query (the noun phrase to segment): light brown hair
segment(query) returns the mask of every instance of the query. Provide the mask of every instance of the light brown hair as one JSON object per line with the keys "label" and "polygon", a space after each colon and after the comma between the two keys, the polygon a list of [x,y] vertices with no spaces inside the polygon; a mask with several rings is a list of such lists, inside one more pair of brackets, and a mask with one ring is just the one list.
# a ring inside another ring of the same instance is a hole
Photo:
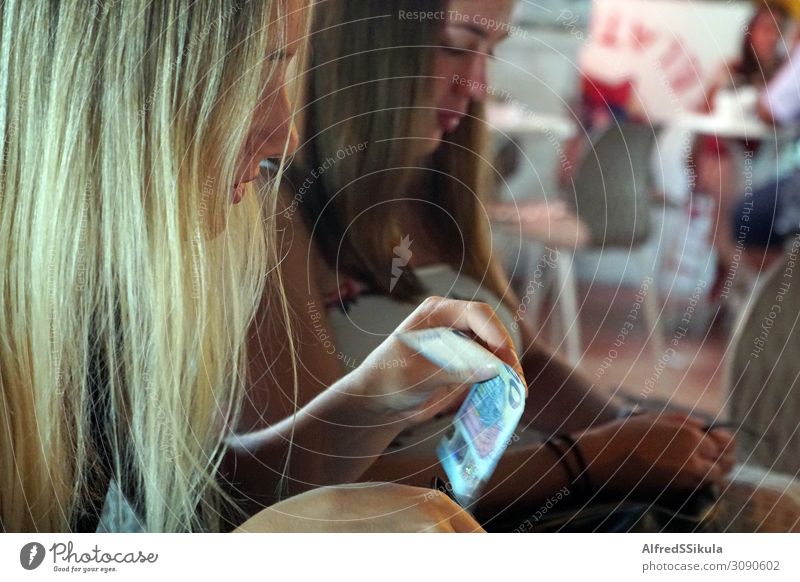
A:
{"label": "light brown hair", "polygon": [[[486,284],[502,297],[501,285],[491,266],[488,225],[484,208],[491,166],[485,154],[487,143],[482,104],[474,103],[457,131],[447,137],[423,168],[412,137],[421,134],[419,109],[435,106],[427,101],[442,19],[407,21],[397,16],[402,12],[446,12],[447,2],[399,0],[378,3],[332,0],[322,3],[312,30],[311,56],[305,80],[305,107],[301,115],[304,140],[287,175],[299,206],[329,267],[359,280],[375,292],[388,294],[394,249],[402,237],[396,206],[386,203],[421,192],[438,210],[424,217],[437,244],[448,264]],[[409,269],[390,292],[398,300],[415,301],[423,291],[419,281]],[[352,152],[352,145],[365,144],[363,150]]]}

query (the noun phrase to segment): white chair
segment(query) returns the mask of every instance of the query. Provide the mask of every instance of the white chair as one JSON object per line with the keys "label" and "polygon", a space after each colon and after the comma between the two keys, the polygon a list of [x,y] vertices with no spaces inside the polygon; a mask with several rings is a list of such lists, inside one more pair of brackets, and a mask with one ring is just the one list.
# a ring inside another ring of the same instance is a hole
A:
{"label": "white chair", "polygon": [[[657,280],[657,268],[646,244],[652,232],[651,217],[650,153],[656,138],[653,127],[632,123],[613,124],[593,139],[577,170],[572,188],[565,193],[567,203],[573,207],[577,217],[588,229],[589,239],[586,249],[601,253],[621,251],[627,253],[627,258],[641,274],[642,279],[649,276]],[[659,313],[660,307],[655,285],[650,285],[644,299],[643,306],[650,344],[659,358],[664,353],[664,344],[659,327]],[[566,299],[570,302],[572,293],[568,293]]]}
{"label": "white chair", "polygon": [[731,421],[743,427],[737,438],[742,460],[797,477],[800,472],[800,364],[797,359],[800,350],[800,238],[796,237],[792,241],[783,261],[763,276],[736,329],[732,343],[728,382],[729,392],[727,407]]}
{"label": "white chair", "polygon": [[[549,295],[554,297],[555,317],[550,344],[558,351],[563,351],[570,362],[577,364],[581,356],[580,333],[577,320],[578,306],[574,273],[573,253],[587,244],[589,237],[587,227],[560,201],[553,203],[543,202],[497,205],[493,208],[493,217],[498,233],[503,235],[501,244],[507,259],[514,263],[506,266],[506,271],[513,274],[518,283],[518,291],[523,300],[525,320],[536,330],[540,327],[539,316],[544,296]],[[513,253],[515,245],[517,253]]]}

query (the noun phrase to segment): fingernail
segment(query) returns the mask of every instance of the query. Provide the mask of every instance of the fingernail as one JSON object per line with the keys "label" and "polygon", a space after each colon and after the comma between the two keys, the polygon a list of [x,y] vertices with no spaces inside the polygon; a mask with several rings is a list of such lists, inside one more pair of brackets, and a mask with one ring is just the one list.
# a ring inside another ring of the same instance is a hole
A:
{"label": "fingernail", "polygon": [[485,364],[475,369],[469,379],[474,382],[482,382],[497,377],[500,373],[499,368],[494,364]]}

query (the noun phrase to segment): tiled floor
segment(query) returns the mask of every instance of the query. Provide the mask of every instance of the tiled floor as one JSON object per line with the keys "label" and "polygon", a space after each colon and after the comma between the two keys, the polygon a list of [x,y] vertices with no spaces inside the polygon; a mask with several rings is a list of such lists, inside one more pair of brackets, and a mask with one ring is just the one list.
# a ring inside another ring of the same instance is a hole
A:
{"label": "tiled floor", "polygon": [[[711,326],[706,321],[717,309],[711,309],[702,317],[703,306],[696,307],[694,321],[685,336],[678,328],[680,323],[669,325],[668,310],[662,311],[660,332],[662,345],[649,340],[637,288],[614,288],[593,284],[579,288],[578,301],[581,306],[580,320],[582,353],[580,365],[598,386],[611,390],[621,386],[627,394],[654,406],[660,401],[716,415],[722,410],[725,402],[724,382],[726,361],[727,333],[722,325]],[[553,345],[551,339],[557,316],[548,304],[542,308],[540,332],[542,339]],[[686,312],[686,307],[667,306],[679,316],[671,319],[678,322]]]}

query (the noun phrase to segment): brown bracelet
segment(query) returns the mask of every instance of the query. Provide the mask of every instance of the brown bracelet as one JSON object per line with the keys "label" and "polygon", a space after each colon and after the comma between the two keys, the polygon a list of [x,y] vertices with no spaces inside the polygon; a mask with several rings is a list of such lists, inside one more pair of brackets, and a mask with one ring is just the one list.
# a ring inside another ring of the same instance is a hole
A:
{"label": "brown bracelet", "polygon": [[573,452],[579,466],[578,478],[582,479],[584,493],[587,499],[594,493],[594,487],[590,476],[585,458],[580,448],[575,440],[570,436],[566,434],[562,434],[557,437],[563,441],[569,446],[568,450]]}
{"label": "brown bracelet", "polygon": [[559,463],[566,474],[568,482],[571,488],[576,484],[577,476],[573,469],[567,461],[568,454],[557,445],[555,439],[549,439],[544,441],[544,445],[554,453]]}

